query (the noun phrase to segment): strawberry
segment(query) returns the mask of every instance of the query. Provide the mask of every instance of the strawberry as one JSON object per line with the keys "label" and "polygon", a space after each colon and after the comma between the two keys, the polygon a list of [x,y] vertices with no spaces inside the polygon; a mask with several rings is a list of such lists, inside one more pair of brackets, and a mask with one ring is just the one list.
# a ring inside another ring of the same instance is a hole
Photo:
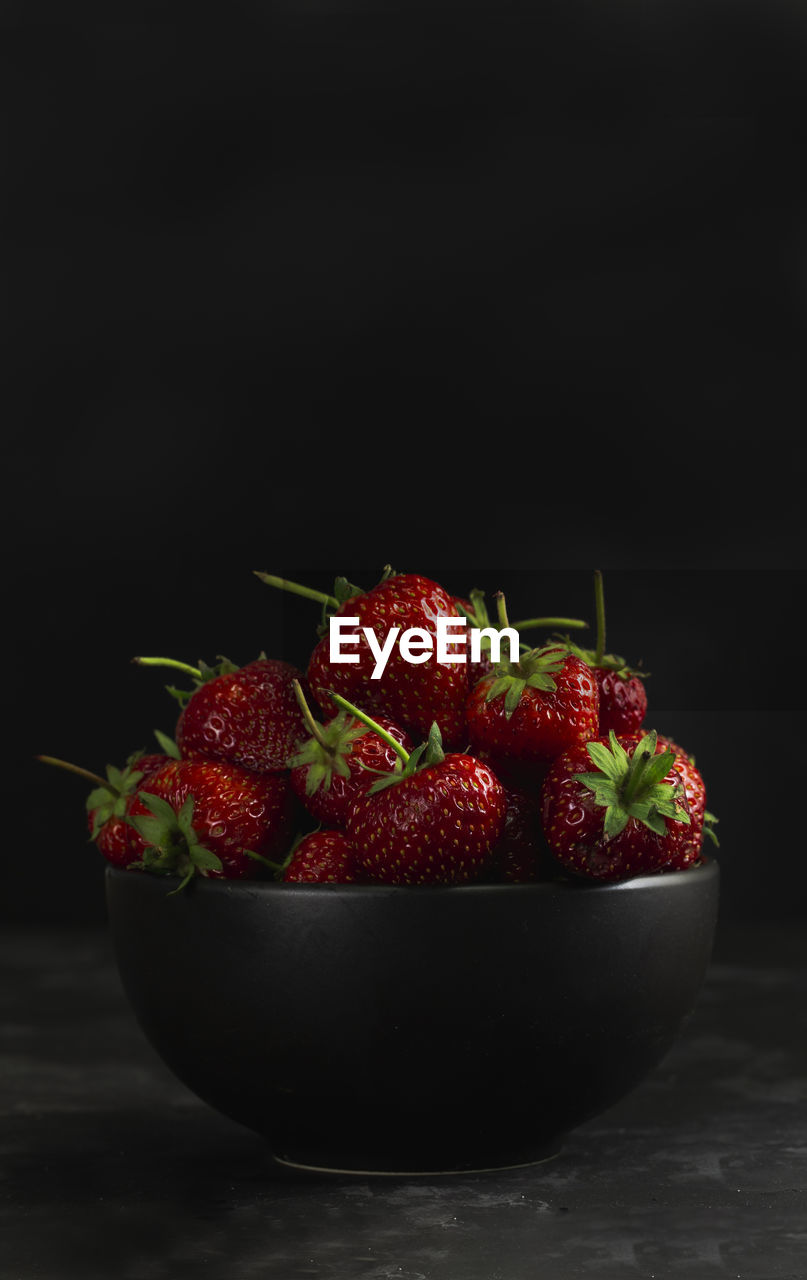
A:
{"label": "strawberry", "polygon": [[552,764],[540,789],[543,833],[554,856],[565,870],[584,877],[610,881],[692,865],[699,857],[700,841],[692,822],[681,769],[673,750],[659,749],[656,732],[640,736],[619,738],[612,731],[609,736],[578,745],[560,755]]}
{"label": "strawberry", "polygon": [[[331,659],[331,633],[323,634],[312,653],[306,670],[310,690],[325,715],[333,712],[332,692],[358,703],[371,714],[386,716],[418,739],[427,735],[433,722],[440,723],[445,745],[454,748],[465,744],[465,705],[468,689],[467,662],[438,661],[436,619],[461,617],[452,597],[440,584],[419,574],[389,574],[367,592],[347,585],[330,597],[267,574],[256,575],[264,582],[321,600],[329,618],[357,617],[358,623],[344,628],[343,639],[355,634],[358,642],[349,645],[350,656],[359,658],[357,662],[338,662]],[[382,673],[373,678],[379,662],[364,631],[366,627],[373,635],[379,650],[387,643],[392,628],[399,628],[398,637],[409,629],[419,629],[432,648],[421,663],[407,661],[394,641]],[[449,643],[446,652],[464,654],[464,645]]]}
{"label": "strawberry", "polygon": [[603,662],[607,659],[619,664],[612,667],[604,665],[594,665],[594,672],[599,688],[600,706],[598,735],[606,736],[611,730],[620,735],[635,733],[641,727],[646,717],[648,702],[644,681],[645,676],[621,661],[617,655],[606,655]]}
{"label": "strawberry", "polygon": [[498,672],[481,679],[471,692],[466,709],[470,742],[474,750],[488,751],[495,769],[497,761],[543,764],[573,745],[583,742],[596,734],[599,702],[597,683],[587,664],[563,648],[552,645],[523,654],[518,664],[500,664]]}
{"label": "strawberry", "polygon": [[[354,803],[347,818],[346,835],[356,849],[368,880],[398,885],[456,885],[480,879],[490,865],[503,828],[506,810],[504,788],[489,767],[466,753],[443,753],[440,730],[435,722],[427,739],[411,754],[398,747],[403,769],[378,779],[371,790]],[[336,701],[378,731],[376,723],[336,694]]]}
{"label": "strawberry", "polygon": [[289,662],[263,656],[239,668],[224,658],[215,668],[201,664],[197,667],[160,658],[136,658],[140,665],[168,665],[177,667],[193,677],[196,687],[189,693],[171,689],[182,705],[175,734],[178,747],[184,759],[213,760],[235,764],[261,774],[286,770],[297,741],[305,731],[304,719],[294,692],[294,682],[304,680],[300,671]]}
{"label": "strawberry", "polygon": [[[290,760],[290,781],[293,790],[305,809],[324,826],[343,828],[351,805],[372,786],[379,774],[394,770],[399,758],[391,744],[346,710],[341,709],[323,724],[314,719],[298,682],[296,689],[311,736],[298,746],[298,751]],[[377,722],[386,733],[409,752],[413,745],[409,735],[387,717],[377,716]]]}
{"label": "strawberry", "polygon": [[[171,755],[164,753],[147,753],[140,751],[130,755],[123,770],[107,764],[105,778],[65,761],[53,757],[41,755],[37,759],[77,774],[96,784],[86,799],[87,818],[90,837],[106,860],[115,866],[126,867],[141,856],[142,846],[133,828],[127,820],[131,805],[140,786],[145,785],[150,777],[170,761]],[[167,745],[169,740],[163,737],[162,741]]]}
{"label": "strawberry", "polygon": [[305,883],[322,883],[326,882],[349,883],[360,881],[365,878],[355,849],[343,831],[336,829],[322,829],[308,833],[302,838],[294,849],[291,857],[283,869],[282,878],[284,882]]}
{"label": "strawberry", "polygon": [[286,773],[275,772],[260,774],[237,765],[212,760],[169,760],[137,793],[130,806],[128,819],[139,839],[141,856],[138,864],[146,871],[182,876],[180,888],[197,873],[212,878],[251,878],[261,874],[260,859],[276,861],[285,855],[293,836],[294,799]]}
{"label": "strawberry", "polygon": [[613,730],[618,736],[639,732],[647,714],[648,700],[644,683],[647,673],[630,666],[622,656],[605,652],[605,616],[603,578],[601,571],[596,570],[595,578],[596,645],[594,649],[581,648],[564,635],[563,640],[568,648],[592,667],[598,685],[599,699],[598,736],[606,736]]}
{"label": "strawberry", "polygon": [[98,789],[87,798],[88,820],[91,837],[104,857],[113,865],[126,866],[138,857],[138,843],[136,834],[127,820],[137,790],[147,785],[150,778],[169,762],[169,756],[153,753],[134,757],[120,773],[110,767],[106,768],[109,782],[118,787],[118,795]]}
{"label": "strawberry", "polygon": [[[471,691],[465,708],[470,742],[475,751],[489,753],[495,770],[497,760],[541,765],[577,743],[584,742],[596,733],[599,707],[597,683],[588,665],[562,645],[554,644],[522,653],[517,664],[504,659],[491,674],[482,678]],[[499,595],[499,614],[502,627],[507,625],[504,601]]]}

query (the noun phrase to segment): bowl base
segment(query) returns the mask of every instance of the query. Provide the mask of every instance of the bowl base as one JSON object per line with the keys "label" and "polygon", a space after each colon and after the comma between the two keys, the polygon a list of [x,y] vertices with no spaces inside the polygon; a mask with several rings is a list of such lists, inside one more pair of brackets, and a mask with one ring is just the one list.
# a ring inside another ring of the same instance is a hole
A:
{"label": "bowl base", "polygon": [[462,1175],[485,1174],[530,1167],[557,1158],[562,1148],[564,1138],[560,1137],[529,1153],[513,1152],[508,1156],[503,1153],[487,1158],[480,1152],[480,1160],[455,1160],[435,1161],[431,1158],[419,1160],[380,1159],[376,1156],[327,1157],[315,1153],[289,1152],[282,1154],[272,1151],[272,1157],[275,1163],[285,1169],[305,1174],[364,1177],[449,1177]]}

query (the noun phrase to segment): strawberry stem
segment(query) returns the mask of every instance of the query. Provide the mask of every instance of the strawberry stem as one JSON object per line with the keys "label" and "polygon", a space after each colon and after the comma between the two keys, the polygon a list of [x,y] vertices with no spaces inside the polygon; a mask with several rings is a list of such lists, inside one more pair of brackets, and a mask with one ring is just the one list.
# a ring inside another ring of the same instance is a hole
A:
{"label": "strawberry stem", "polygon": [[504,592],[498,591],[495,596],[497,605],[497,615],[500,629],[507,629],[510,625],[507,615]]}
{"label": "strawberry stem", "polygon": [[409,762],[410,754],[397,740],[380,725],[364,712],[337,693],[331,692],[330,697],[336,704],[353,715],[374,732],[386,743],[391,746],[401,760],[404,766]]}
{"label": "strawberry stem", "polygon": [[596,570],[594,580],[596,623],[596,645],[594,661],[595,666],[601,665],[605,650],[605,618],[604,595],[603,576],[601,570]]}
{"label": "strawberry stem", "polygon": [[[495,595],[499,628],[503,630],[511,628],[508,618],[504,593],[498,590]],[[506,673],[507,677],[518,677],[522,671],[520,659],[516,662],[506,659],[502,655],[498,670],[502,673]],[[533,651],[528,644],[524,643],[519,645],[519,650],[521,658]]]}
{"label": "strawberry stem", "polygon": [[197,679],[202,679],[203,673],[199,668],[175,659],[160,657],[145,657],[140,656],[132,658],[132,662],[138,665],[149,667],[170,667],[181,671],[192,676]]}
{"label": "strawberry stem", "polygon": [[333,608],[338,608],[340,603],[337,597],[283,578],[258,571],[253,571],[258,578],[267,585],[310,599]]}
{"label": "strawberry stem", "polygon": [[41,762],[55,766],[78,775],[91,782],[106,789],[116,798],[120,793],[109,781],[94,773],[70,762],[47,755],[38,755],[34,757]]}
{"label": "strawberry stem", "polygon": [[335,756],[335,750],[327,740],[320,725],[314,717],[305,698],[300,682],[295,679],[292,683],[293,690],[307,727],[312,736],[323,750],[331,757]]}
{"label": "strawberry stem", "polygon": [[572,629],[585,629],[589,624],[582,620],[562,617],[540,617],[519,621],[511,624],[514,629],[518,631],[532,629],[546,628],[553,629],[561,627]]}
{"label": "strawberry stem", "polygon": [[265,866],[272,871],[275,879],[280,879],[290,859],[290,855],[283,863],[276,862],[252,850],[247,849],[243,851],[247,857]]}

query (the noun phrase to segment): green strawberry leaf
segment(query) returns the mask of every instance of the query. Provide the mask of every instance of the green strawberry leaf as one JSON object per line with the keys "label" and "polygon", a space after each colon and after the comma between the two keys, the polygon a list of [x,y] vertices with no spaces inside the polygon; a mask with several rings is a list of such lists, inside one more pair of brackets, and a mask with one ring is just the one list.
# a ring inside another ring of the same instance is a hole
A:
{"label": "green strawberry leaf", "polygon": [[340,606],[350,599],[366,594],[365,590],[362,588],[350,583],[345,576],[338,576],[335,580],[333,593]]}
{"label": "green strawberry leaf", "polygon": [[188,855],[194,867],[201,871],[221,871],[223,867],[221,859],[213,852],[200,843],[189,844]]}
{"label": "green strawberry leaf", "polygon": [[170,696],[174,698],[182,710],[187,705],[195,690],[183,689],[173,685],[166,685],[165,687]]}
{"label": "green strawberry leaf", "polygon": [[176,759],[181,759],[181,754],[175,741],[159,730],[154,729],[154,735],[164,754],[169,757]]}
{"label": "green strawberry leaf", "polygon": [[167,825],[172,826],[176,824],[177,816],[176,812],[170,804],[164,798],[146,791],[141,791],[139,798],[153,815]]}
{"label": "green strawberry leaf", "polygon": [[604,806],[619,805],[621,797],[620,788],[617,781],[600,773],[587,773],[585,774],[575,774],[573,777],[593,793],[596,803]]}
{"label": "green strawberry leaf", "polygon": [[115,790],[120,791],[123,786],[124,772],[112,765],[108,765],[106,771],[108,780],[110,784]]}
{"label": "green strawberry leaf", "polygon": [[205,683],[223,674],[235,674],[240,670],[239,666],[223,655],[218,654],[216,664],[208,664],[200,659],[197,664],[201,675],[196,685]]}
{"label": "green strawberry leaf", "polygon": [[194,808],[194,802],[193,797],[189,795],[185,800],[180,808],[176,813],[175,818],[176,823],[181,833],[189,843],[198,840],[198,836],[192,824]]}
{"label": "green strawberry leaf", "polygon": [[[624,764],[616,755],[615,749],[610,749],[601,743],[591,742],[586,744],[588,754],[597,768],[611,780],[616,783],[624,776]],[[585,775],[589,778],[595,778],[597,775]],[[622,748],[617,744],[623,755],[625,754]]]}
{"label": "green strawberry leaf", "polygon": [[536,672],[527,678],[526,683],[528,687],[550,691],[554,691],[557,687],[553,677],[545,672]]}
{"label": "green strawberry leaf", "polygon": [[85,806],[88,812],[95,810],[108,809],[111,815],[113,808],[119,797],[115,796],[105,787],[99,786],[91,791],[88,795],[85,802]]}
{"label": "green strawberry leaf", "polygon": [[703,832],[704,836],[708,837],[716,847],[720,847],[718,838],[714,830],[714,826],[719,820],[715,815],[708,811],[704,812]]}
{"label": "green strawberry leaf", "polygon": [[626,810],[619,805],[609,805],[606,809],[604,820],[604,832],[606,839],[611,839],[622,831],[627,824],[630,816]]}
{"label": "green strawberry leaf", "polygon": [[196,874],[196,868],[192,865],[190,865],[177,887],[169,891],[166,896],[173,896],[184,891]]}
{"label": "green strawberry leaf", "polygon": [[160,849],[165,842],[166,832],[165,822],[155,816],[139,815],[129,816],[128,821],[143,839],[147,845]]}
{"label": "green strawberry leaf", "polygon": [[631,817],[641,822],[652,831],[662,836],[666,833],[666,821],[655,804],[649,802],[633,804],[625,815]]}

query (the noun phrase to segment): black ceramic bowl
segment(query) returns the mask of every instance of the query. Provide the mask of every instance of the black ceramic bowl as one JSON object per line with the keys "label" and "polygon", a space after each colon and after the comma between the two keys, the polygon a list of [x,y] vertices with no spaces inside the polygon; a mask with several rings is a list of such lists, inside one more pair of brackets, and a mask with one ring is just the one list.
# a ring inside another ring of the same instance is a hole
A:
{"label": "black ceramic bowl", "polygon": [[106,891],[112,934],[123,985],[147,1038],[178,1078],[214,1108],[263,1135],[276,1159],[309,1169],[412,1174],[502,1168],[541,1160],[559,1151],[565,1134],[622,1098],[666,1054],[695,1003],[710,957],[718,905],[719,866],[711,860],[696,868],[612,885],[560,883],[440,888],[285,884],[199,880],[170,897],[171,880],[109,868]]}

